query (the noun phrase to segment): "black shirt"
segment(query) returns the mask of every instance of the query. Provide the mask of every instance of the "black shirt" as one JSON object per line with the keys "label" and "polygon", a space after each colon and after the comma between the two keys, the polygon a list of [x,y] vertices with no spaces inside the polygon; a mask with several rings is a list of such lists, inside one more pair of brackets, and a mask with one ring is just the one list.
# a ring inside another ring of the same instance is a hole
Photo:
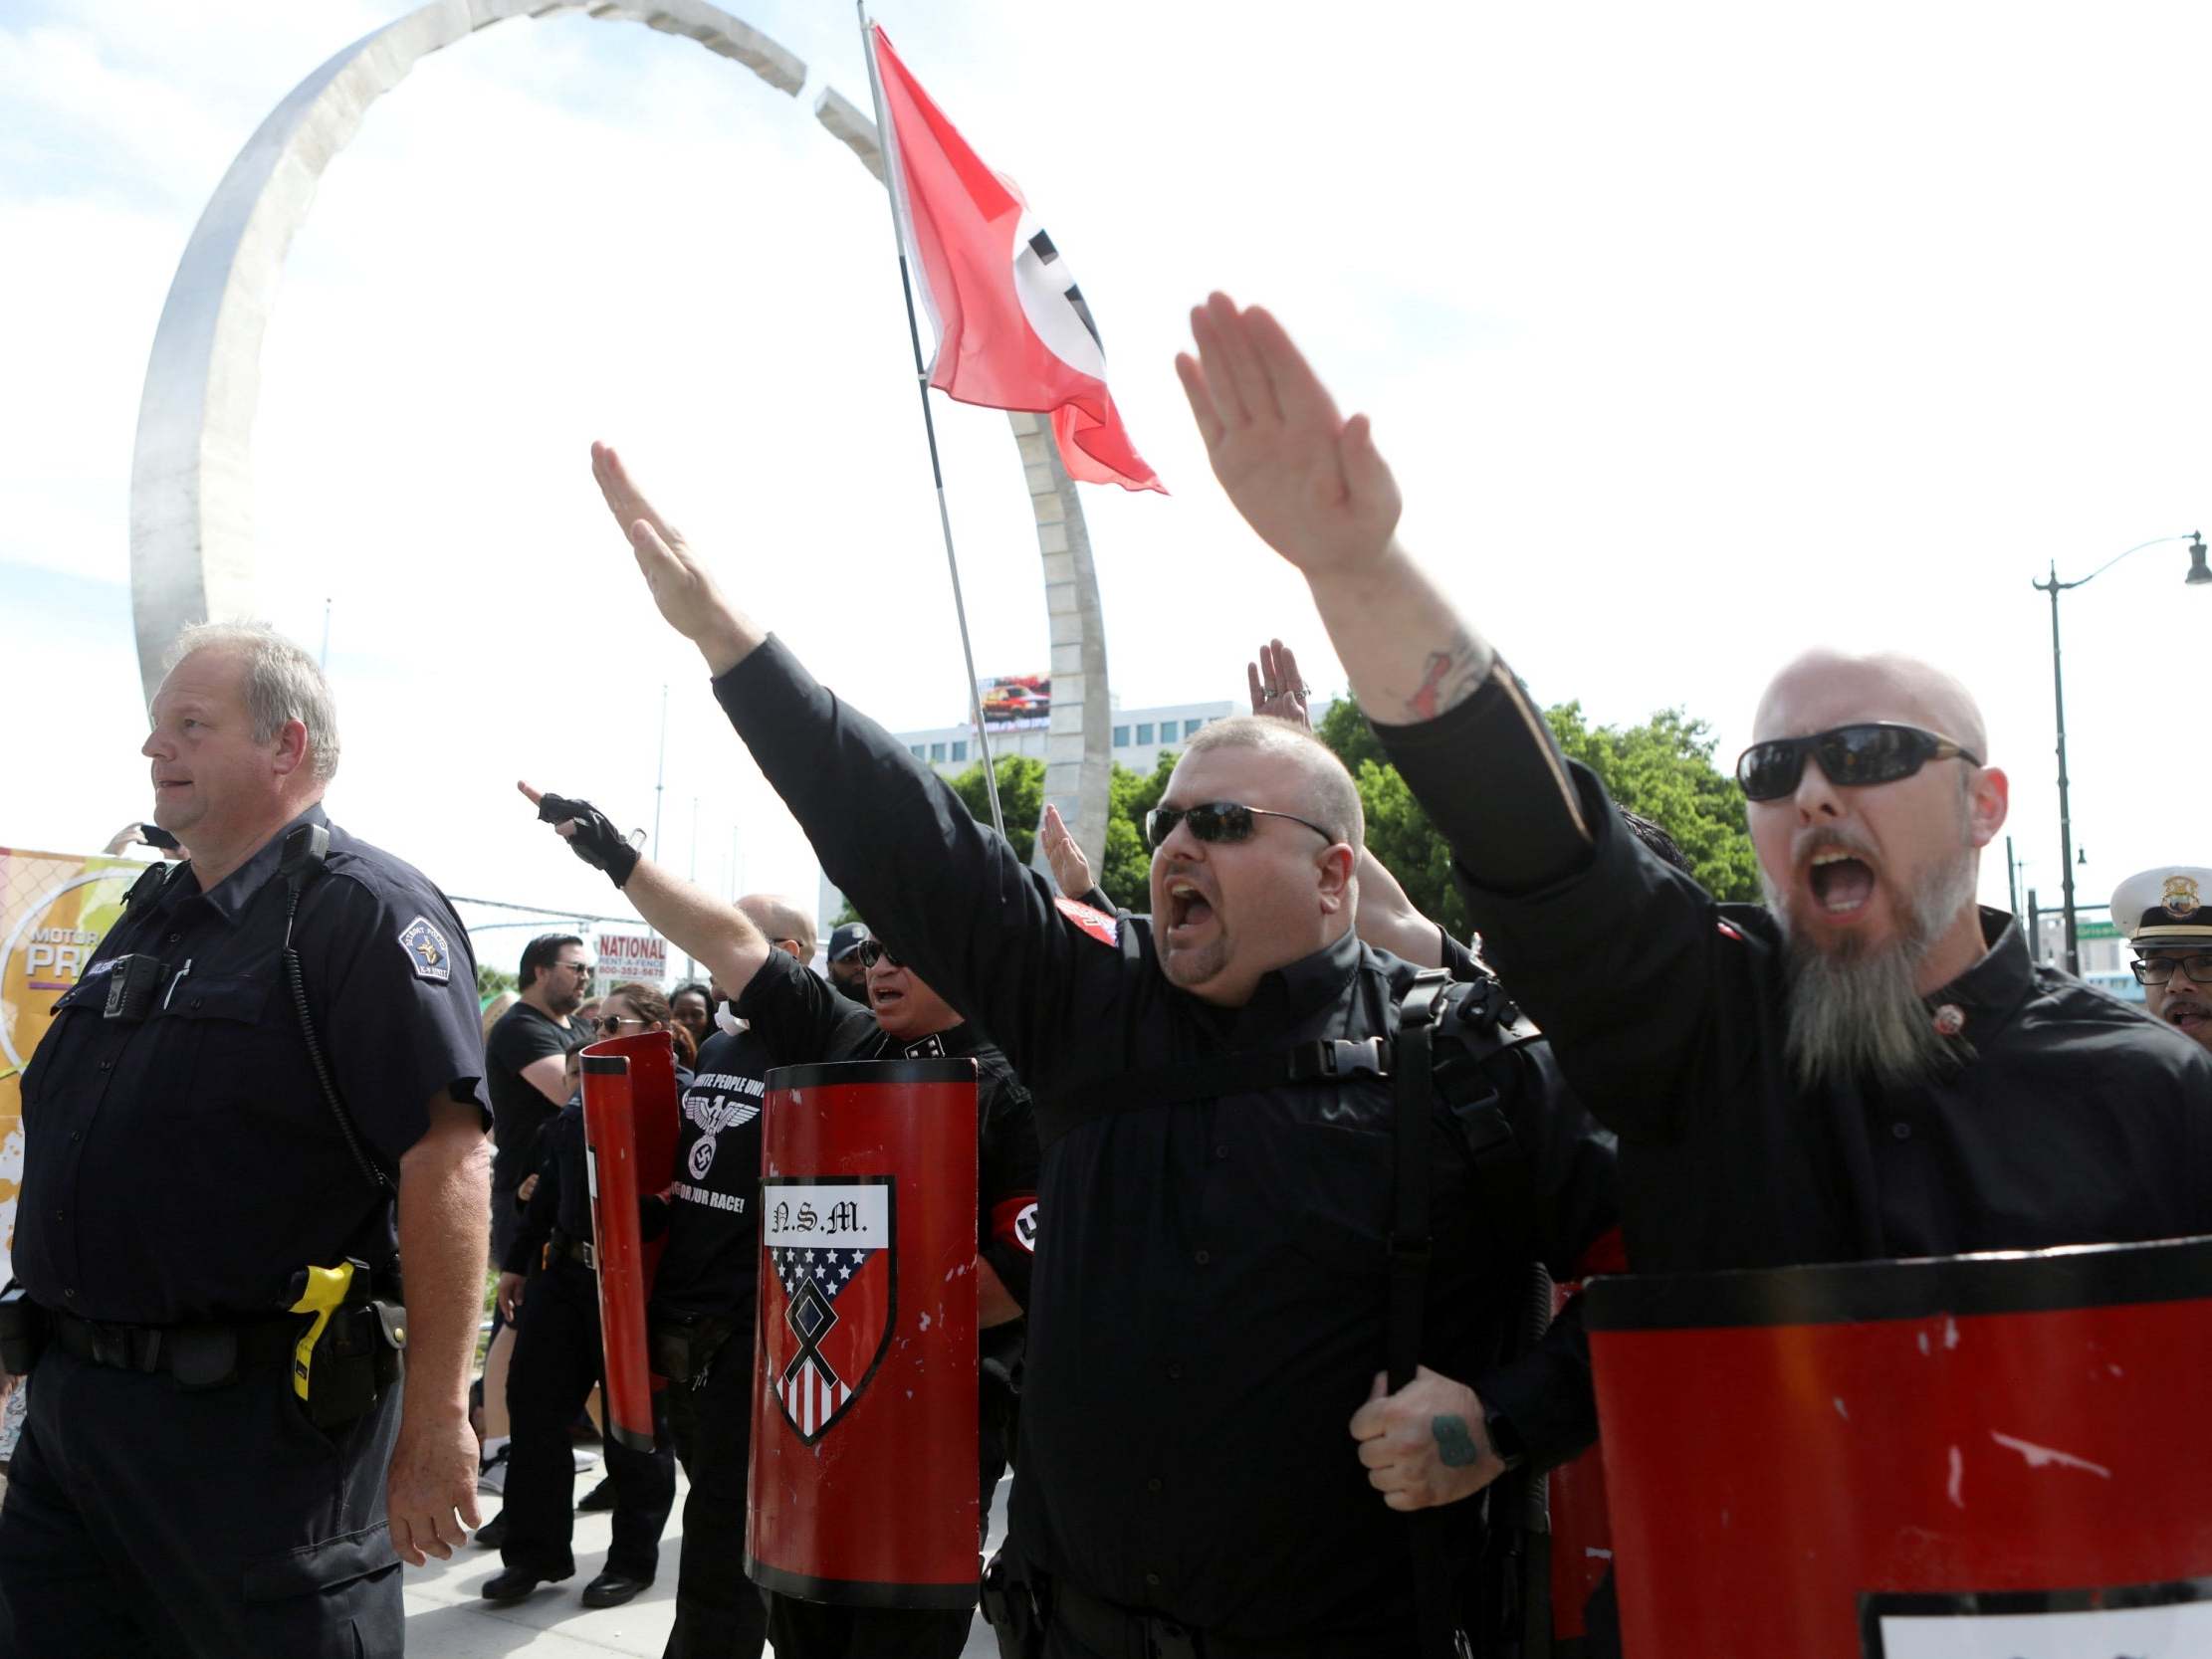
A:
{"label": "black shirt", "polygon": [[681,1097],[682,1119],[669,1198],[668,1234],[652,1290],[654,1314],[733,1317],[750,1328],[758,1297],[758,1213],[764,1077],[773,1063],[762,1040],[750,1030],[713,1033],[700,1049],[698,1068]]}
{"label": "black shirt", "polygon": [[[1369,1076],[1113,1113],[1072,1130],[1043,1152],[1013,1530],[1042,1568],[1107,1599],[1254,1640],[1373,1628],[1411,1601],[1406,1524],[1368,1485],[1347,1425],[1385,1364],[1386,1247],[1392,1192],[1392,1102],[1388,1084]],[[1173,986],[1161,971],[1149,925],[1063,902],[896,740],[822,689],[773,639],[715,684],[718,699],[812,841],[827,873],[925,982],[996,1038],[1036,1098],[1131,1071],[1319,1039],[1389,1035],[1416,969],[1350,936],[1264,977],[1247,1006],[1219,1009]],[[1423,1359],[1508,1412],[1534,1455],[1550,1461],[1587,1443],[1588,1376],[1578,1377],[1580,1411],[1553,1411],[1561,1379],[1549,1352],[1504,1371],[1490,1368],[1525,1287],[1524,1258],[1495,1250],[1472,1198],[1454,1118],[1439,1105],[1432,1122],[1436,1239]],[[1533,1089],[1515,1129],[1552,1221],[1544,1252],[1561,1274],[1612,1225],[1610,1141],[1586,1121],[1550,1115]],[[1476,1505],[1449,1510],[1454,1525],[1472,1527]]]}
{"label": "black shirt", "polygon": [[[2212,1058],[2186,1038],[2052,967],[2034,965],[2011,918],[1983,911],[1987,955],[1927,1001],[1963,1014],[1955,1067],[1910,1088],[1800,1087],[1787,1067],[1785,947],[1777,920],[1761,907],[1716,904],[1691,877],[1667,867],[1625,830],[1594,776],[1570,765],[1585,833],[1542,797],[1502,801],[1488,783],[1493,748],[1545,740],[1522,721],[1502,718],[1510,698],[1501,680],[1432,724],[1377,731],[1456,857],[1455,873],[1490,961],[1548,1035],[1570,1081],[1597,1116],[1619,1132],[1628,1252],[1637,1271],[1700,1270],[2143,1240],[2212,1232]],[[1583,847],[1570,872],[1516,894],[1486,884],[1485,853],[1521,840],[1519,851]]]}
{"label": "black shirt", "polygon": [[[789,954],[775,950],[738,999],[736,1011],[763,1040],[774,1066],[816,1062],[973,1056],[979,1067],[979,1251],[1017,1303],[1026,1306],[1030,1288],[1036,1216],[1037,1147],[1031,1100],[1003,1054],[968,1024],[902,1044],[881,1030],[869,1009],[850,1000]],[[1003,1357],[1020,1347],[1021,1321],[983,1331],[983,1351]]]}
{"label": "black shirt", "polygon": [[522,1074],[528,1066],[550,1055],[563,1056],[588,1042],[590,1034],[579,1020],[563,1026],[528,1002],[517,1002],[495,1024],[484,1044],[494,1125],[495,1154],[492,1179],[495,1193],[511,1193],[540,1162],[536,1142],[541,1130],[560,1109]]}
{"label": "black shirt", "polygon": [[[14,1270],[37,1302],[92,1319],[144,1325],[267,1313],[285,1306],[290,1275],[307,1265],[389,1258],[395,1237],[392,1201],[365,1178],[318,1085],[280,961],[289,892],[277,873],[282,833],[204,895],[190,863],[167,868],[108,933],[77,986],[63,996],[24,1078],[25,1165],[14,1240]],[[293,934],[315,1028],[343,1103],[387,1173],[428,1129],[427,1106],[439,1093],[481,1109],[482,1050],[471,945],[445,898],[420,872],[332,826],[327,870],[304,890]],[[139,952],[168,967],[152,1009],[141,1022],[103,1018],[114,962]],[[329,822],[318,805],[298,821]]]}

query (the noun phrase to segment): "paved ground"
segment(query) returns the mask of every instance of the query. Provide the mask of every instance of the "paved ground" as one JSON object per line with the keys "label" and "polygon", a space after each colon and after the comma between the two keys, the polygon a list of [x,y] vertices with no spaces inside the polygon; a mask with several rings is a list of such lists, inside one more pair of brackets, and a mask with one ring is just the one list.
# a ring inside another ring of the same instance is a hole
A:
{"label": "paved ground", "polygon": [[[470,1548],[445,1562],[404,1569],[408,1659],[489,1659],[521,1653],[537,1659],[587,1659],[607,1655],[660,1656],[672,1619],[682,1515],[682,1489],[663,1544],[655,1585],[625,1606],[602,1610],[585,1610],[577,1599],[581,1588],[601,1568],[612,1528],[604,1513],[576,1516],[577,1576],[557,1585],[544,1585],[520,1603],[494,1608],[482,1601],[481,1586],[501,1567],[497,1552]],[[995,1659],[996,1644],[979,1616],[963,1659]],[[1001,1482],[994,1507],[990,1533],[994,1543],[1004,1536],[1006,1484]],[[579,1497],[597,1478],[597,1471],[578,1479]],[[488,1521],[500,1500],[487,1494],[483,1498]],[[730,1570],[742,1571],[742,1562],[732,1561]]]}

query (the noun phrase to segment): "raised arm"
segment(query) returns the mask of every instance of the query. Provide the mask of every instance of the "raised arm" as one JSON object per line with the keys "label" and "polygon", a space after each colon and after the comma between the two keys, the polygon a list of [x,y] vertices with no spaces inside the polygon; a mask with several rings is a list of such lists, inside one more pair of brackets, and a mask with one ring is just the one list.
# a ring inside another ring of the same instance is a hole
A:
{"label": "raised arm", "polygon": [[659,934],[711,968],[720,983],[734,992],[749,984],[767,958],[772,943],[738,906],[719,899],[638,854],[589,802],[551,794],[519,781],[517,788],[584,861],[605,872],[641,917]]}
{"label": "raised arm", "polygon": [[[1355,869],[1355,932],[1364,942],[1422,966],[1444,966],[1443,936],[1440,928],[1420,913],[1389,869],[1363,845]],[[1304,681],[1293,650],[1278,638],[1262,644],[1247,665],[1247,685],[1253,714],[1282,720],[1311,731],[1309,685]]]}
{"label": "raised arm", "polygon": [[1096,1002],[1134,961],[1117,941],[1060,913],[1044,877],[1028,870],[1002,838],[977,823],[953,790],[878,726],[815,682],[787,651],[732,606],[683,539],[647,505],[610,448],[593,449],[594,474],[664,619],[698,647],[714,677],[714,696],[809,838],[826,875],[849,897],[872,930],[955,1008],[984,1025],[1032,1082],[1074,1049],[1059,1039],[1073,1019],[1095,1017]]}
{"label": "raised arm", "polygon": [[[1579,799],[1544,726],[1488,645],[1396,539],[1403,499],[1363,414],[1346,419],[1280,324],[1261,308],[1240,309],[1219,293],[1191,314],[1197,352],[1178,356],[1179,372],[1218,482],[1254,530],[1304,576],[1356,697],[1424,805],[1469,871],[1500,887],[1526,889],[1567,874],[1586,858],[1591,841]],[[1392,727],[1432,728],[1485,692],[1504,706],[1477,747],[1453,741],[1438,757],[1393,740]]]}

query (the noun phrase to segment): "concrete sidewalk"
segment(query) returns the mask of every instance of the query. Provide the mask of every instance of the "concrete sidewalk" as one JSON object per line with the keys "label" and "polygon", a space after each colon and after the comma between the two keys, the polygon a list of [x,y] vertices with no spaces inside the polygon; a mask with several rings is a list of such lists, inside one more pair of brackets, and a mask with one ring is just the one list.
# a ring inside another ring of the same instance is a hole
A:
{"label": "concrete sidewalk", "polygon": [[[502,1567],[497,1551],[467,1547],[448,1561],[431,1560],[424,1568],[404,1568],[407,1645],[409,1659],[489,1659],[523,1653],[538,1659],[592,1659],[612,1654],[658,1659],[673,1620],[683,1501],[688,1485],[680,1484],[678,1502],[661,1546],[659,1570],[654,1585],[624,1607],[586,1610],[578,1599],[581,1589],[602,1567],[611,1533],[611,1518],[605,1514],[578,1514],[575,1532],[576,1576],[560,1583],[544,1585],[520,1603],[495,1608],[482,1600],[482,1584]],[[997,1645],[979,1615],[962,1659],[995,1659]],[[1007,1482],[1001,1481],[993,1506],[990,1535],[994,1546],[1004,1537]],[[500,1500],[486,1493],[482,1498],[487,1522],[496,1513]],[[597,1470],[578,1478],[578,1497],[599,1478]],[[742,1560],[732,1560],[728,1570],[742,1573]]]}

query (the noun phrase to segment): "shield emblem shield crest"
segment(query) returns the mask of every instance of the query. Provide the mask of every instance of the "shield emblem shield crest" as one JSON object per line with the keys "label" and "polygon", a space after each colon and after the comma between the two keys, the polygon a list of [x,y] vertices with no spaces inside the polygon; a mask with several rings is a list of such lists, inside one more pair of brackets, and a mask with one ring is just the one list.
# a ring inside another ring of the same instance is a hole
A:
{"label": "shield emblem shield crest", "polygon": [[774,1391],[786,1420],[805,1445],[815,1445],[863,1393],[887,1350],[896,1316],[895,1178],[883,1177],[763,1177],[762,1247],[767,1252],[766,1301],[761,1311],[765,1385]]}

